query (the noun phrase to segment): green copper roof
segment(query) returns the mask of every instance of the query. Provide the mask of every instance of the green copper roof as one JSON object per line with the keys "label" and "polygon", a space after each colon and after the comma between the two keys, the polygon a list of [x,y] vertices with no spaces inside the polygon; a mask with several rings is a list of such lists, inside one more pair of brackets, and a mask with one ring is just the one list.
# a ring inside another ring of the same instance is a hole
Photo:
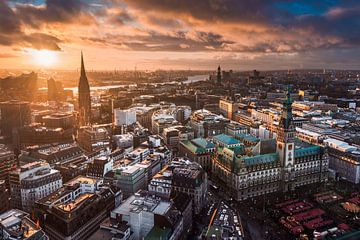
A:
{"label": "green copper roof", "polygon": [[191,141],[187,140],[183,140],[182,142],[181,140],[181,144],[185,147],[190,151],[194,153],[205,153],[206,151],[207,150],[201,147],[199,147],[193,144]]}
{"label": "green copper roof", "polygon": [[215,148],[215,144],[203,138],[198,138],[191,140],[191,142],[199,147],[205,148],[207,149],[211,148]]}
{"label": "green copper roof", "polygon": [[219,134],[221,135],[217,135],[213,137],[214,139],[214,140],[224,143],[226,145],[232,145],[239,144],[240,142],[240,141],[232,137],[225,134]]}
{"label": "green copper roof", "polygon": [[253,136],[248,134],[238,133],[236,135],[235,133],[235,137],[241,141],[255,142],[253,143],[255,143],[260,141],[261,140]]}
{"label": "green copper roof", "polygon": [[295,150],[295,158],[309,156],[313,155],[317,155],[317,154],[321,153],[321,148],[320,146],[316,146],[312,145],[312,146],[304,148],[296,149]]}
{"label": "green copper roof", "polygon": [[276,161],[279,160],[279,156],[278,153],[268,153],[270,154],[256,155],[258,156],[244,157],[243,160],[245,161],[245,165],[248,166],[263,164],[267,163],[271,163]]}

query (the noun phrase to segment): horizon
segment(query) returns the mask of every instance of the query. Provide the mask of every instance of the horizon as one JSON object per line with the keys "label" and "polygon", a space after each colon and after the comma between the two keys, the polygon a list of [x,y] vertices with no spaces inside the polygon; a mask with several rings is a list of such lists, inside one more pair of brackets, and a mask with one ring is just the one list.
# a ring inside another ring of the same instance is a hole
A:
{"label": "horizon", "polygon": [[109,1],[93,0],[89,1],[79,0],[60,1],[56,0],[0,0],[0,67],[7,69],[41,69],[74,70],[79,69],[80,51],[84,52],[87,69],[99,71],[136,69],[141,70],[185,70],[191,68],[196,71],[215,69],[219,64],[225,69],[244,71],[255,69],[263,71],[297,69],[360,69],[360,36],[357,30],[360,26],[357,20],[360,10],[360,3],[354,0],[340,1],[313,1],[303,0],[292,2],[281,0],[251,2],[230,0],[216,1],[201,0],[194,3],[180,1],[142,0],[113,0]]}

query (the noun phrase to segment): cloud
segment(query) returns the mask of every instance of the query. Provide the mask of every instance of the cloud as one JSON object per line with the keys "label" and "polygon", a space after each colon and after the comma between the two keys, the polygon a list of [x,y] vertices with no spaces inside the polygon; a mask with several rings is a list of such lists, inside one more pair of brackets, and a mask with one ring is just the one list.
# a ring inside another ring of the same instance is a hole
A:
{"label": "cloud", "polygon": [[20,31],[20,27],[21,25],[19,20],[16,15],[13,11],[7,4],[5,1],[6,0],[0,0],[0,33],[5,34],[10,34],[17,33]]}
{"label": "cloud", "polygon": [[80,0],[47,0],[44,5],[37,6],[32,4],[20,4],[16,5],[16,11],[17,15],[22,21],[26,25],[30,25],[35,28],[36,28],[44,24],[55,23],[72,23],[76,22],[84,24],[89,24],[94,20],[92,16],[88,11],[88,4]]}

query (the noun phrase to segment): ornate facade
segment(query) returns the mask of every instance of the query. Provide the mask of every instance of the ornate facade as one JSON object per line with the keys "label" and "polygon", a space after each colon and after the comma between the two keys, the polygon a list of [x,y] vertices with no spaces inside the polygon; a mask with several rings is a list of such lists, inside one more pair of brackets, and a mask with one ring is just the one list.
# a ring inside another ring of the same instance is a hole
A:
{"label": "ornate facade", "polygon": [[261,195],[280,191],[285,192],[293,190],[299,186],[319,182],[323,182],[327,180],[328,168],[328,156],[325,150],[321,147],[302,142],[295,138],[295,129],[292,114],[292,101],[289,90],[287,96],[284,102],[276,139],[262,140],[255,146],[218,147],[217,151],[213,159],[213,173],[229,187],[235,199],[242,200]]}

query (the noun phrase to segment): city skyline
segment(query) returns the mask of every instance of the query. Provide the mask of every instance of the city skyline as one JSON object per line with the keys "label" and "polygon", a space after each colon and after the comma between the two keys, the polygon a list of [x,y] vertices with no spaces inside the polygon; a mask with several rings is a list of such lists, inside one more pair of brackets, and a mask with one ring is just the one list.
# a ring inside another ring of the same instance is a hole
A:
{"label": "city skyline", "polygon": [[263,70],[309,69],[359,69],[360,37],[357,30],[360,23],[356,18],[360,10],[359,2],[353,0],[343,1],[332,0],[318,2],[303,0],[294,2],[284,1],[236,1],[232,0],[216,1],[169,1],[153,0],[149,1],[135,0],[88,1],[74,0],[67,1],[51,0],[0,0],[0,7],[0,65],[2,69],[41,69],[74,70],[78,68],[79,54],[82,49],[87,59],[87,68],[94,70],[130,70],[181,69],[204,70],[214,69],[220,64],[227,69],[242,70],[258,69]]}

